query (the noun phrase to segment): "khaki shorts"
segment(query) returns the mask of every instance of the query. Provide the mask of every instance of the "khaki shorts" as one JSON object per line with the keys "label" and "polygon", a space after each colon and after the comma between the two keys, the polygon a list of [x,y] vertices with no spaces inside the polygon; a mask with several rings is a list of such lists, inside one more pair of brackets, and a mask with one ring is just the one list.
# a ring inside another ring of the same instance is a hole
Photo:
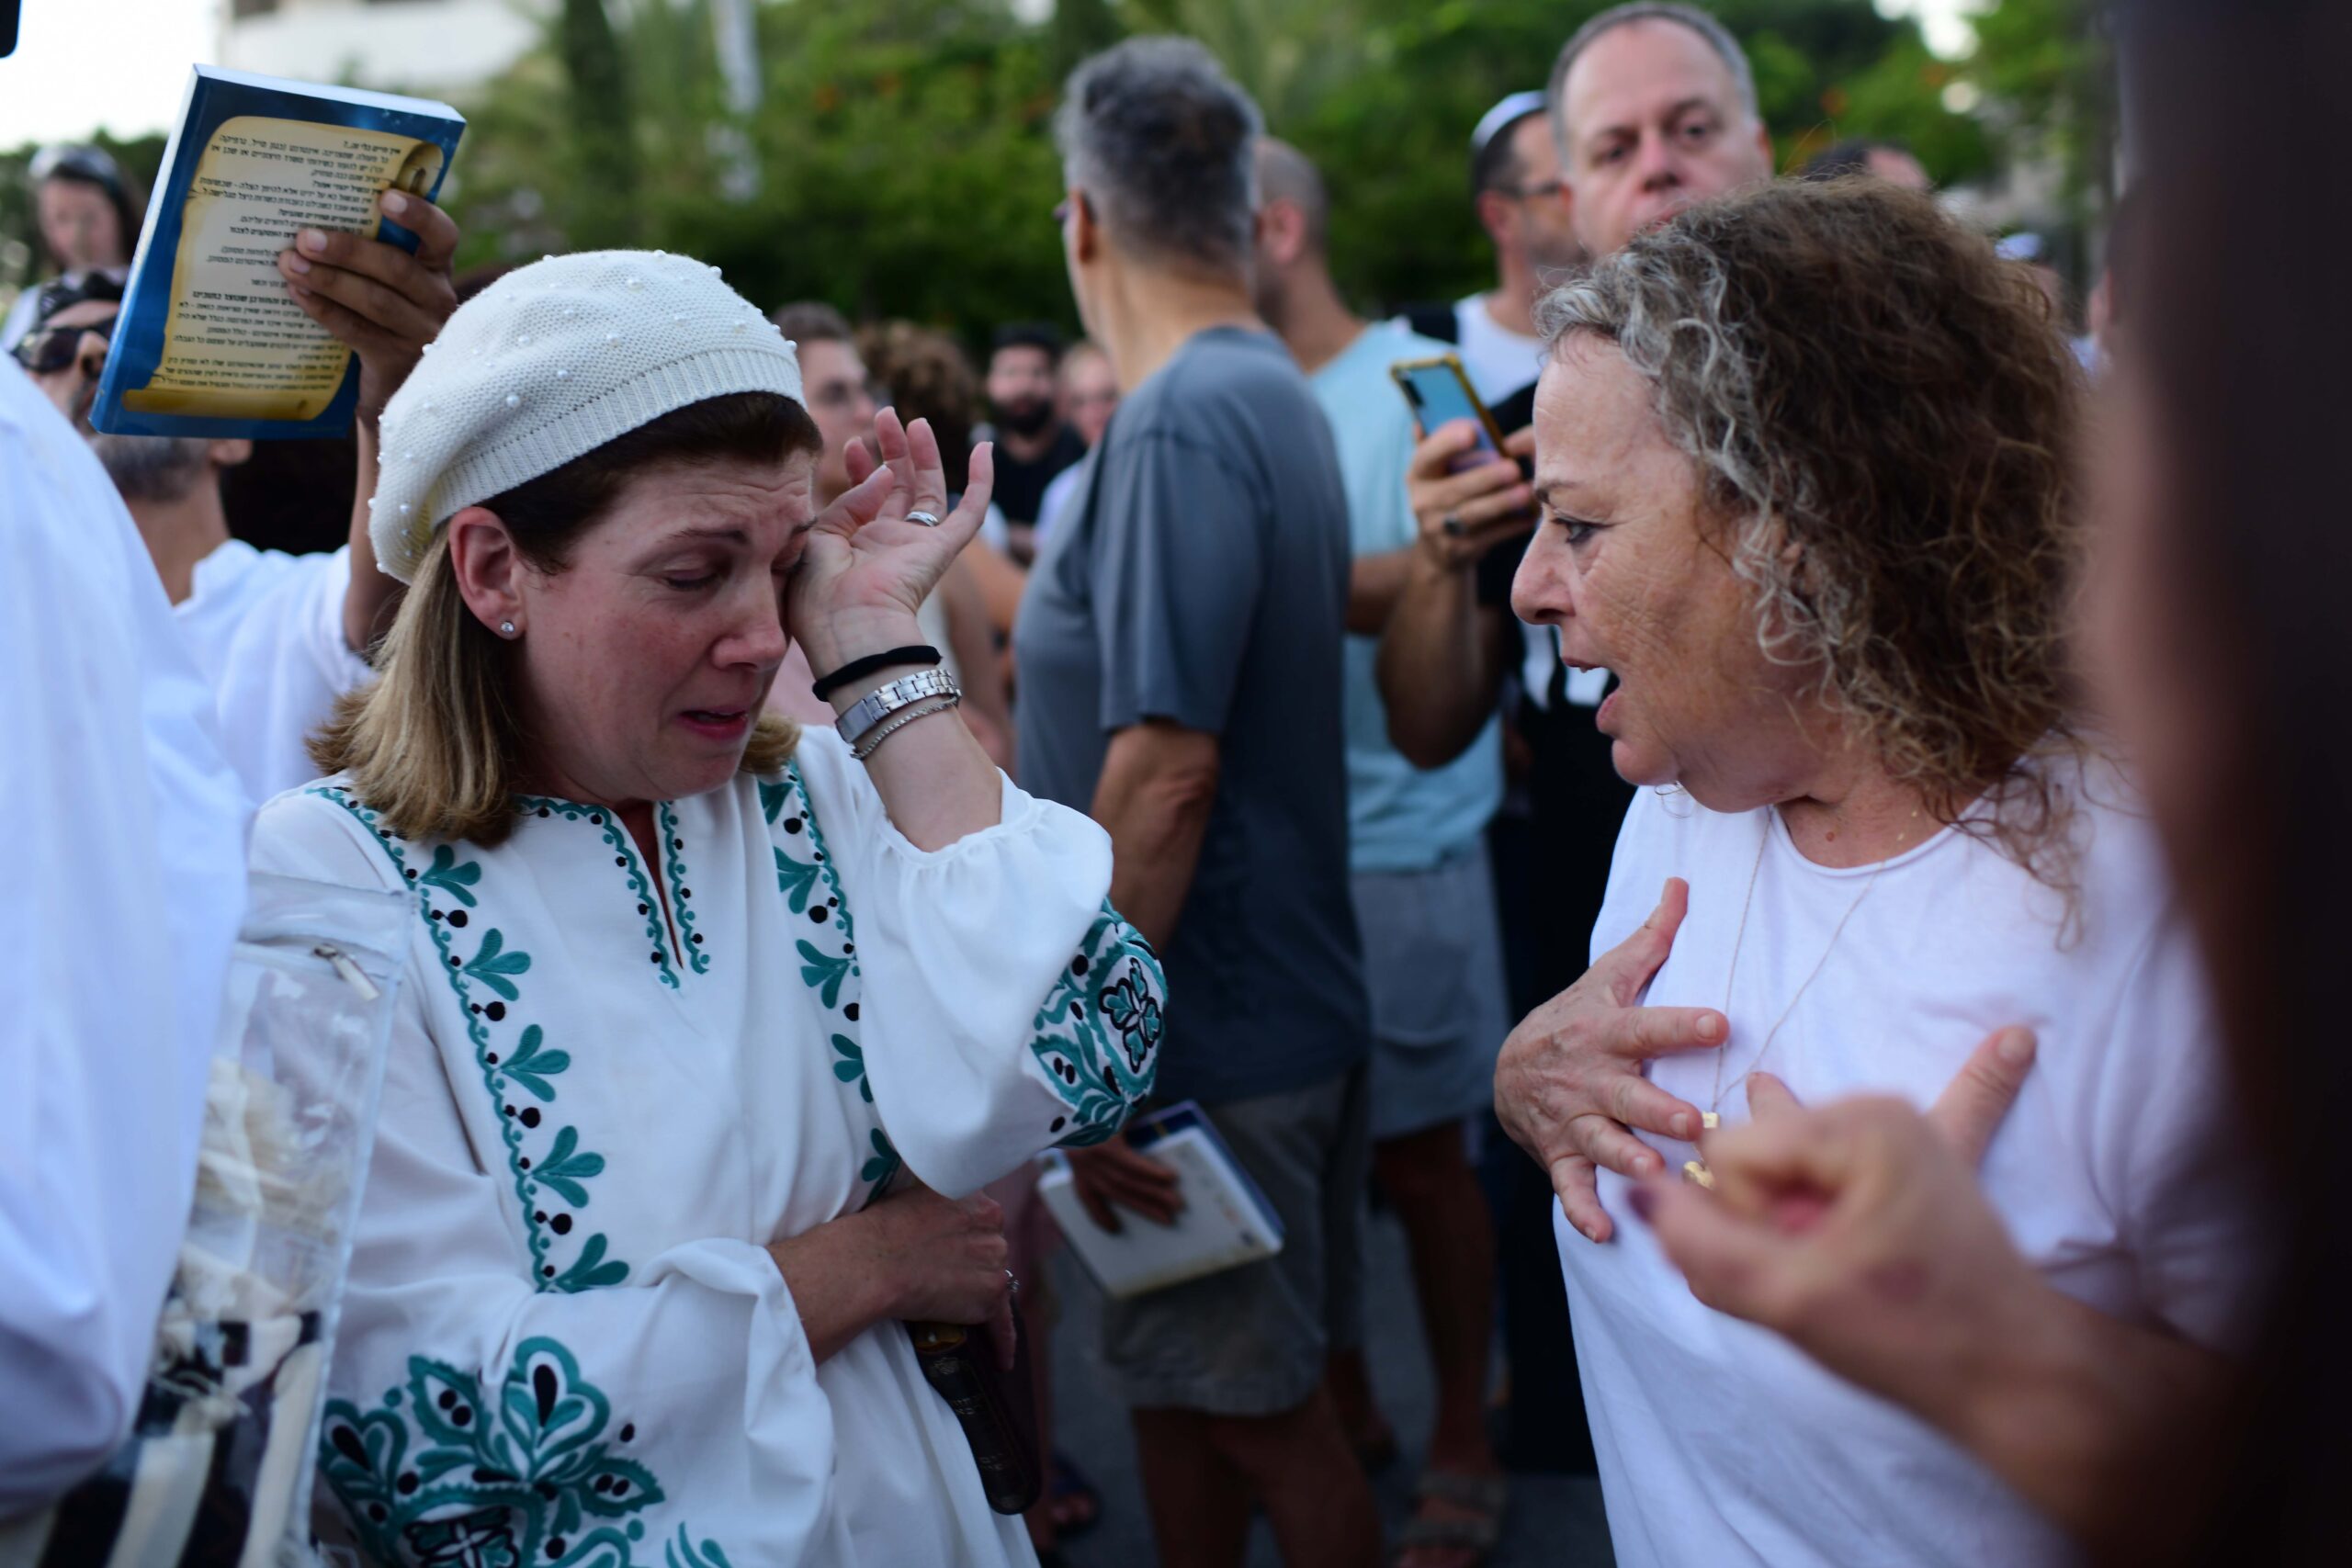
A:
{"label": "khaki shorts", "polygon": [[1305,1404],[1321,1382],[1329,1352],[1359,1345],[1363,1338],[1363,1197],[1369,1165],[1367,1069],[1359,1067],[1303,1089],[1204,1109],[1236,1158],[1261,1188],[1284,1227],[1284,1247],[1277,1256],[1131,1299],[1105,1302],[1102,1348],[1115,1383],[1131,1407],[1184,1409],[1233,1417],[1283,1414]]}

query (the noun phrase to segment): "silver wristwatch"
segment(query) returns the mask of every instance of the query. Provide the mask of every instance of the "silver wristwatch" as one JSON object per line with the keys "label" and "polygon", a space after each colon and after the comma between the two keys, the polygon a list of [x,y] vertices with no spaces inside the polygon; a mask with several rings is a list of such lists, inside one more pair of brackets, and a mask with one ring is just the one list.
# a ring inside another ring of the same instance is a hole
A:
{"label": "silver wristwatch", "polygon": [[927,700],[944,697],[960,699],[960,688],[944,670],[933,668],[891,682],[874,690],[851,706],[836,721],[837,735],[854,750],[873,728],[897,712]]}

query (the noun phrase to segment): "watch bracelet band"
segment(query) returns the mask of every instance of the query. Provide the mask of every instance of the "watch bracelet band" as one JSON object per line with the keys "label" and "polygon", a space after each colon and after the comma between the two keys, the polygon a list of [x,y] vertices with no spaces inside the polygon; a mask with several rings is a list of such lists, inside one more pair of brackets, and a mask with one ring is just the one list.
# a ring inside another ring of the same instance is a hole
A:
{"label": "watch bracelet band", "polygon": [[937,714],[949,712],[960,705],[961,693],[952,693],[946,696],[930,700],[899,712],[888,721],[879,726],[858,745],[852,749],[852,758],[862,762],[869,759],[890,736],[918,720]]}
{"label": "watch bracelet band", "polygon": [[836,724],[837,734],[854,750],[874,727],[901,709],[926,699],[954,694],[960,697],[960,688],[944,669],[930,669],[888,682],[865,695],[842,714]]}

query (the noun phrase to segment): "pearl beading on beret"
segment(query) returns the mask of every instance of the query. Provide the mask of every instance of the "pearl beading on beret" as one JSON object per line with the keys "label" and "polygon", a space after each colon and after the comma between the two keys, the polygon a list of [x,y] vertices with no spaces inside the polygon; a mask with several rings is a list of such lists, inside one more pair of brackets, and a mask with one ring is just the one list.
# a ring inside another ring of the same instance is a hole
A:
{"label": "pearl beading on beret", "polygon": [[379,429],[381,457],[369,531],[380,569],[402,582],[411,582],[437,527],[455,513],[536,479],[676,408],[736,392],[770,392],[804,402],[796,347],[750,302],[722,282],[718,267],[659,252],[601,252],[547,258],[509,274],[458,310],[384,411]]}

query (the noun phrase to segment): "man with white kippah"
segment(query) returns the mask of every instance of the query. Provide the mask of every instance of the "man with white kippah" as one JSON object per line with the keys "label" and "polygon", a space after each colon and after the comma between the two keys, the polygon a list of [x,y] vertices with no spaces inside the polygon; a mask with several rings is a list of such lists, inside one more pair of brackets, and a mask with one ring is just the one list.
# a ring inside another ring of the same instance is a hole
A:
{"label": "man with white kippah", "polygon": [[367,488],[375,476],[379,413],[456,305],[449,271],[458,231],[446,213],[419,196],[386,191],[381,209],[420,236],[416,253],[352,232],[304,229],[277,258],[293,300],[357,354],[360,383],[355,426],[360,479],[347,546],[334,552],[300,555],[262,550],[230,536],[220,476],[251,457],[250,440],[108,434],[94,431],[87,422],[123,296],[121,274],[88,274],[71,288],[46,290],[39,319],[15,354],[44,392],[89,440],[132,515],[196,664],[215,691],[222,746],[254,803],[315,776],[303,743],[337,697],[369,678],[367,651],[397,596],[397,584],[376,570],[367,536]]}
{"label": "man with white kippah", "polygon": [[[987,510],[992,452],[976,448],[963,502],[950,508],[936,436],[885,410],[843,454],[847,488],[820,512],[814,488],[820,443],[793,344],[710,266],[655,252],[557,256],[510,273],[462,305],[388,410],[371,542],[383,569],[408,585],[371,685],[341,700],[315,750],[327,777],[264,808],[254,836],[258,868],[409,896],[414,913],[320,1450],[337,1530],[376,1562],[873,1565],[1029,1563],[1028,1538],[916,1358],[910,1322],[971,1337],[970,1357],[1011,1370],[1015,1339],[1001,1210],[974,1191],[1052,1144],[1102,1140],[1153,1084],[1164,989],[1156,955],[1110,906],[1111,843],[1092,822],[1013,788],[954,716],[961,694],[914,616]],[[799,730],[762,705],[796,643],[837,722]]]}

